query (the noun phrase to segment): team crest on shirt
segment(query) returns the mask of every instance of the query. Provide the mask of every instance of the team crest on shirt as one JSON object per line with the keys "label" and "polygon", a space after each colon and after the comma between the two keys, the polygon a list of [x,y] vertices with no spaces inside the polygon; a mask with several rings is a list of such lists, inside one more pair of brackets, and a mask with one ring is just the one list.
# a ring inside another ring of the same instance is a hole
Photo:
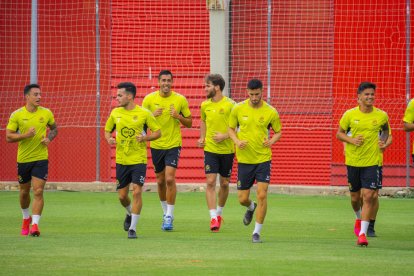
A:
{"label": "team crest on shirt", "polygon": [[125,137],[125,138],[132,137],[135,135],[135,130],[131,128],[125,127],[121,129],[121,135]]}
{"label": "team crest on shirt", "polygon": [[359,120],[354,120],[355,125],[356,124],[359,124]]}
{"label": "team crest on shirt", "polygon": [[372,122],[372,125],[375,126],[378,124],[377,120],[374,119]]}
{"label": "team crest on shirt", "polygon": [[224,114],[224,109],[222,107],[219,111],[219,114]]}
{"label": "team crest on shirt", "polygon": [[133,118],[133,121],[137,121],[138,120],[138,116],[133,116],[132,120]]}
{"label": "team crest on shirt", "polygon": [[264,122],[264,118],[262,115],[259,119],[259,123],[263,123]]}
{"label": "team crest on shirt", "polygon": [[39,118],[39,123],[44,123],[44,118],[42,117]]}
{"label": "team crest on shirt", "polygon": [[248,120],[248,116],[247,115],[243,115],[242,120],[247,121]]}

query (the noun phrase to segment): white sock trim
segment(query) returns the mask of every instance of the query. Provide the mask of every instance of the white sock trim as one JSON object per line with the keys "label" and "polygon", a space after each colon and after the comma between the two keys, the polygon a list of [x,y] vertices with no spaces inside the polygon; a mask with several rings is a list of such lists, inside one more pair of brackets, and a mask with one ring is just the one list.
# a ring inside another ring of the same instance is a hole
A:
{"label": "white sock trim", "polygon": [[163,214],[166,215],[167,211],[167,201],[160,201],[162,209],[163,209]]}
{"label": "white sock trim", "polygon": [[32,225],[35,224],[39,224],[40,219],[41,215],[32,215]]}
{"label": "white sock trim", "polygon": [[247,208],[251,211],[255,210],[254,209],[254,204],[255,204],[253,200],[251,200],[251,203],[249,207]]}
{"label": "white sock trim", "polygon": [[175,205],[173,205],[167,204],[167,209],[166,216],[170,216],[173,217],[174,209]]}
{"label": "white sock trim", "polygon": [[255,227],[253,233],[254,234],[256,233],[260,235],[260,233],[262,229],[263,224],[260,224],[256,222],[255,225]]}
{"label": "white sock trim", "polygon": [[28,219],[30,217],[30,213],[29,208],[25,208],[27,209],[21,209],[22,211],[23,219]]}
{"label": "white sock trim", "polygon": [[216,209],[210,209],[209,211],[211,219],[215,218],[216,220],[217,217],[217,213]]}
{"label": "white sock trim", "polygon": [[131,204],[129,204],[129,205],[125,207],[125,209],[128,215],[131,215],[131,207],[132,209]]}
{"label": "white sock trim", "polygon": [[129,229],[131,229],[135,231],[136,231],[136,226],[139,220],[140,216],[139,214],[133,214],[132,212],[131,217],[131,224]]}

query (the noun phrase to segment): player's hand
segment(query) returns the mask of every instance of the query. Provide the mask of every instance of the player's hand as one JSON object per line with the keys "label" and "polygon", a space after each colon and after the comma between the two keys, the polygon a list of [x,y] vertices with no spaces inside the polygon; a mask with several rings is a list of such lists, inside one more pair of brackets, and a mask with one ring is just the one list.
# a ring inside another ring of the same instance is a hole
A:
{"label": "player's hand", "polygon": [[179,119],[179,115],[175,109],[173,104],[171,104],[170,107],[170,116],[176,119]]}
{"label": "player's hand", "polygon": [[136,137],[137,142],[145,142],[146,140],[145,136],[146,137],[147,136],[140,134],[139,133]]}
{"label": "player's hand", "polygon": [[219,143],[227,139],[228,137],[228,135],[223,133],[216,132],[212,137],[213,140],[217,143]]}
{"label": "player's hand", "polygon": [[205,144],[205,139],[203,138],[199,138],[197,141],[197,146],[201,148],[204,148]]}
{"label": "player's hand", "polygon": [[45,137],[43,137],[41,141],[41,145],[42,144],[47,147],[51,141],[50,142],[49,138]]}
{"label": "player's hand", "polygon": [[380,140],[378,142],[379,147],[381,152],[384,152],[387,147],[386,143],[384,141]]}
{"label": "player's hand", "polygon": [[115,145],[116,143],[116,139],[112,137],[108,139],[107,140],[108,144],[111,145]]}
{"label": "player's hand", "polygon": [[34,127],[30,127],[29,129],[25,134],[25,138],[30,138],[35,136],[36,132],[36,131]]}
{"label": "player's hand", "polygon": [[161,115],[162,115],[164,108],[159,108],[155,110],[154,109],[153,115],[156,117],[160,116]]}
{"label": "player's hand", "polygon": [[359,135],[354,138],[352,138],[352,144],[354,144],[354,145],[359,147],[360,146],[364,143],[364,139],[362,135]]}
{"label": "player's hand", "polygon": [[238,148],[243,149],[247,147],[248,143],[249,142],[244,140],[240,140],[236,143]]}
{"label": "player's hand", "polygon": [[266,137],[263,143],[263,146],[266,147],[270,148],[274,143],[271,143],[273,142],[269,139],[266,139]]}

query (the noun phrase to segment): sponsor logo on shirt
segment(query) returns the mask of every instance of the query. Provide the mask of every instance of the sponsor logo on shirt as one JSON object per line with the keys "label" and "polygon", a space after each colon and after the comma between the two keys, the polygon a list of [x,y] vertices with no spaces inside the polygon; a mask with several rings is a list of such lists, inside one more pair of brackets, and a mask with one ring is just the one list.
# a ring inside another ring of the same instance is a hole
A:
{"label": "sponsor logo on shirt", "polygon": [[127,128],[129,127],[125,127],[121,129],[121,135],[125,137],[126,138],[133,137],[135,134],[135,130],[133,129]]}

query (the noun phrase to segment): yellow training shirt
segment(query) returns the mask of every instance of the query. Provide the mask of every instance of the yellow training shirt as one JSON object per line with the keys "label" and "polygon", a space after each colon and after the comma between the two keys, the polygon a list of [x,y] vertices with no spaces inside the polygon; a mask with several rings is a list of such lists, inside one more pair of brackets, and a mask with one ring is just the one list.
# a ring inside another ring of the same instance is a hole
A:
{"label": "yellow training shirt", "polygon": [[[403,119],[404,122],[409,123],[414,123],[414,99],[411,99],[407,106]],[[412,153],[414,154],[414,142],[413,145],[413,149]]]}
{"label": "yellow training shirt", "polygon": [[372,112],[368,113],[364,113],[360,111],[359,106],[346,111],[343,115],[340,121],[340,127],[347,132],[350,132],[351,137],[363,136],[363,144],[359,147],[349,143],[346,143],[345,152],[346,165],[357,167],[365,167],[379,165],[379,156],[380,152],[378,144],[380,130],[385,129],[388,124],[388,115],[383,111],[374,107]]}
{"label": "yellow training shirt", "polygon": [[18,147],[17,162],[24,163],[48,159],[48,148],[40,142],[45,136],[46,138],[47,128],[55,123],[54,117],[52,113],[49,109],[39,106],[35,112],[28,112],[25,106],[13,112],[10,117],[7,127],[7,129],[18,132],[22,134],[28,132],[29,128],[34,127],[36,132],[35,136],[18,141]]}
{"label": "yellow training shirt", "polygon": [[268,138],[268,130],[271,126],[276,133],[281,131],[281,124],[278,112],[274,107],[263,101],[263,105],[259,108],[254,108],[249,105],[250,100],[248,99],[235,105],[231,113],[228,126],[235,129],[239,127],[237,134],[238,139],[248,141],[246,148],[242,149],[236,148],[236,155],[239,163],[252,164],[257,164],[269,161],[271,160],[271,148],[263,146],[263,142]]}
{"label": "yellow training shirt", "polygon": [[180,146],[182,145],[182,141],[180,125],[180,121],[170,116],[170,108],[173,104],[175,110],[184,117],[189,117],[191,114],[188,103],[187,99],[182,95],[171,90],[171,95],[167,97],[161,97],[159,91],[155,91],[147,95],[144,99],[142,104],[144,108],[146,108],[152,112],[159,108],[163,108],[162,115],[155,117],[161,128],[162,136],[158,139],[150,142],[151,148],[158,149],[169,149]]}
{"label": "yellow training shirt", "polygon": [[146,142],[138,142],[135,137],[145,131],[144,127],[148,127],[153,133],[161,128],[150,111],[136,105],[133,110],[126,110],[125,108],[121,107],[113,109],[106,123],[105,128],[105,132],[111,132],[116,128],[116,163],[119,164],[124,165],[147,164],[147,147]]}
{"label": "yellow training shirt", "polygon": [[229,117],[232,109],[235,104],[233,100],[229,98],[224,96],[219,102],[214,102],[210,99],[203,101],[201,105],[201,119],[205,122],[206,126],[206,130],[205,145],[204,150],[208,152],[220,154],[227,154],[234,153],[234,143],[230,138],[223,141],[217,144],[213,139],[214,134],[218,132],[221,133],[227,133],[229,124]]}

